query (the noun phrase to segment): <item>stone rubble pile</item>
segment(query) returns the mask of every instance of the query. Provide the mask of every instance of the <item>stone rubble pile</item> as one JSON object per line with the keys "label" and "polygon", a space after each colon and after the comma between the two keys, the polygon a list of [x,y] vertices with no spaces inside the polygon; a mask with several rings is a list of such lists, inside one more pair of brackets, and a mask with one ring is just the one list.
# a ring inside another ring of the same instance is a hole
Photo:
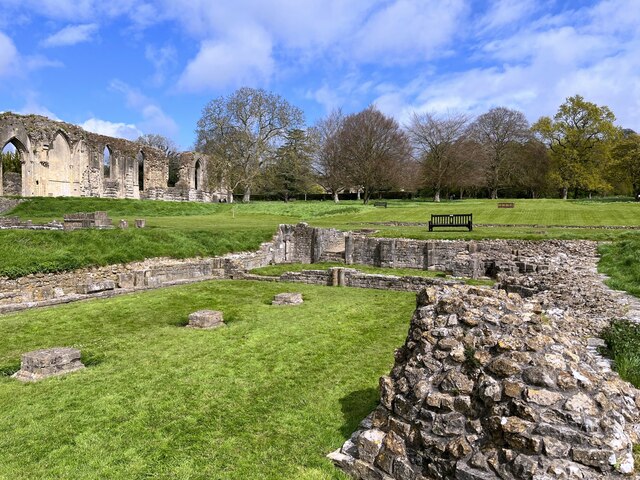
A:
{"label": "stone rubble pile", "polygon": [[637,391],[611,371],[603,371],[598,360],[563,323],[564,319],[544,315],[540,303],[504,291],[462,286],[447,286],[440,289],[426,288],[420,293],[405,345],[395,352],[396,363],[390,374],[382,378],[380,404],[341,449],[329,455],[337,466],[355,478],[369,480],[484,479],[532,479],[541,480],[561,478],[591,479],[624,477],[635,472],[631,446],[637,441],[640,397]]}

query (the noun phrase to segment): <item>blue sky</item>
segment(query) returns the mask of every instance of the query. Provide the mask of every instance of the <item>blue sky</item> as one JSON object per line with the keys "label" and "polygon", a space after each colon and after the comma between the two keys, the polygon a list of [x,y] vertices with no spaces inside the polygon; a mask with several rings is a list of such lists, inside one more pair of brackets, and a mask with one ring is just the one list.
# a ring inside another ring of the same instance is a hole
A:
{"label": "blue sky", "polygon": [[640,0],[547,1],[543,0],[498,0],[493,2],[453,0],[0,0],[0,111],[42,114],[106,134],[134,138],[143,133],[161,133],[188,149],[193,143],[196,123],[206,102],[243,86],[259,87],[279,94],[304,111],[309,125],[336,106],[348,113],[358,111],[372,103],[404,124],[413,112],[461,111],[475,116],[499,105],[522,110],[531,122],[543,115],[553,115],[566,97],[578,94],[600,105],[608,105],[618,117],[617,124],[640,132]]}

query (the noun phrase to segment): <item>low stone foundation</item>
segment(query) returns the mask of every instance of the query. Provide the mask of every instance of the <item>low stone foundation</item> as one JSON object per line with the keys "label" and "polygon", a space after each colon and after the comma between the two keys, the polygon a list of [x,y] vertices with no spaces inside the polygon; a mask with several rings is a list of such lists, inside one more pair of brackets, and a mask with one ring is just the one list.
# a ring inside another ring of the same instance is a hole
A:
{"label": "low stone foundation", "polygon": [[73,372],[85,368],[81,361],[81,353],[78,349],[60,347],[58,348],[44,349],[26,353],[22,355],[21,364],[21,369],[12,377],[24,382],[35,382],[53,376],[58,376]]}
{"label": "low stone foundation", "polygon": [[282,293],[275,295],[271,305],[297,305],[303,303],[303,297],[301,293]]}
{"label": "low stone foundation", "polygon": [[200,310],[189,315],[187,327],[199,329],[211,329],[220,327],[225,325],[223,319],[223,312],[210,310]]}

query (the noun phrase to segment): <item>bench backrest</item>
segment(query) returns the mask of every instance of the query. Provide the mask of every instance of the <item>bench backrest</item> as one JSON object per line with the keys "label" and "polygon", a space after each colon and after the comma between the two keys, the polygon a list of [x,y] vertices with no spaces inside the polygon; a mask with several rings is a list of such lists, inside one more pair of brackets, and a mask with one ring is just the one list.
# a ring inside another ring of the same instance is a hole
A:
{"label": "bench backrest", "polygon": [[435,225],[466,225],[472,221],[472,214],[448,214],[450,215],[442,214],[431,214],[431,222]]}

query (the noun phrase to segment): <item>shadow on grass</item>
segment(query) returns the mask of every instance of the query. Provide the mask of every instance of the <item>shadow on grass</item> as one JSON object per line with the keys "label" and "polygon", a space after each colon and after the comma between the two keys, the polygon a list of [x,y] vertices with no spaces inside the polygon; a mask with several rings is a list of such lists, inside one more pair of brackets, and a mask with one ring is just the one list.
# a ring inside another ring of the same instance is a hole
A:
{"label": "shadow on grass", "polygon": [[104,362],[106,358],[104,354],[99,354],[88,352],[83,351],[81,354],[81,361],[85,367],[93,367],[98,365]]}
{"label": "shadow on grass", "polygon": [[377,388],[366,389],[355,391],[340,399],[341,407],[344,419],[344,425],[339,429],[345,440],[349,438],[359,424],[377,405],[379,397],[379,393]]}
{"label": "shadow on grass", "polygon": [[8,377],[20,370],[21,364],[19,359],[13,362],[8,362],[0,365],[0,377]]}

